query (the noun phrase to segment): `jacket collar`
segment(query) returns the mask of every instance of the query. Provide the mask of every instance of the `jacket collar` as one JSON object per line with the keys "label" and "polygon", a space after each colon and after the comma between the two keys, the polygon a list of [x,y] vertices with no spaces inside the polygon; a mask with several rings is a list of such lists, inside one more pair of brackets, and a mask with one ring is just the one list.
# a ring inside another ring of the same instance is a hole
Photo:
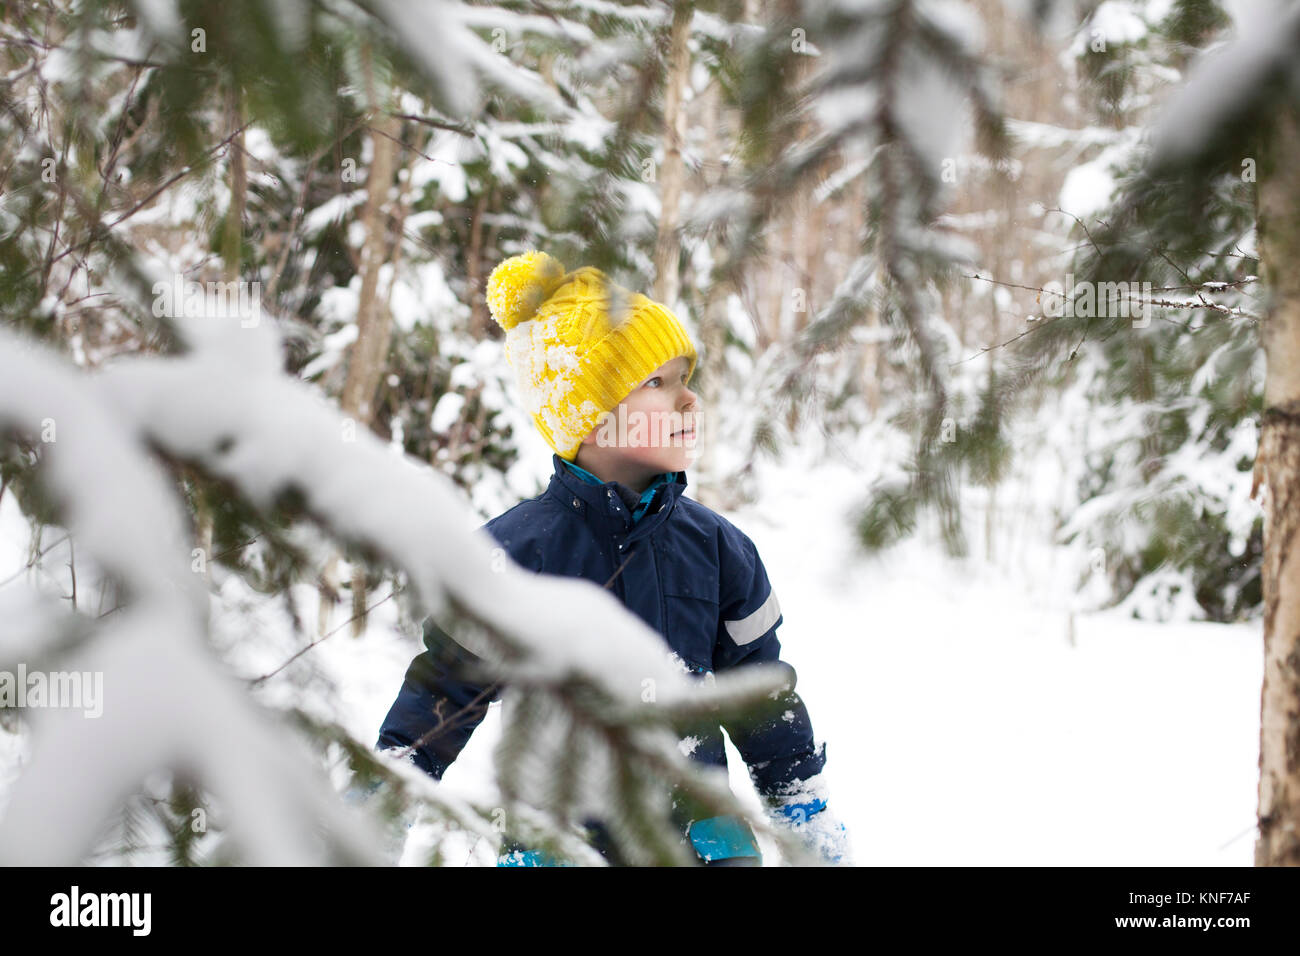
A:
{"label": "jacket collar", "polygon": [[649,532],[666,518],[688,484],[685,472],[666,472],[658,476],[647,491],[654,491],[650,510],[634,523],[630,511],[618,490],[618,482],[594,482],[574,471],[566,460],[553,452],[553,473],[547,492],[558,498],[561,503],[578,512],[594,527],[607,533],[632,532],[637,538]]}

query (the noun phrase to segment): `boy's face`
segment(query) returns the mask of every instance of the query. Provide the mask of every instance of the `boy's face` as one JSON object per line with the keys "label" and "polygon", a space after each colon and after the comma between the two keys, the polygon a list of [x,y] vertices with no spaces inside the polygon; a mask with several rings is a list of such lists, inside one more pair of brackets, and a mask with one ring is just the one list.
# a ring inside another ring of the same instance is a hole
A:
{"label": "boy's face", "polygon": [[698,396],[686,386],[686,375],[690,367],[689,359],[683,356],[663,364],[626,396],[584,440],[576,459],[578,464],[604,480],[616,480],[642,491],[654,476],[662,472],[683,471],[695,460],[698,428]]}

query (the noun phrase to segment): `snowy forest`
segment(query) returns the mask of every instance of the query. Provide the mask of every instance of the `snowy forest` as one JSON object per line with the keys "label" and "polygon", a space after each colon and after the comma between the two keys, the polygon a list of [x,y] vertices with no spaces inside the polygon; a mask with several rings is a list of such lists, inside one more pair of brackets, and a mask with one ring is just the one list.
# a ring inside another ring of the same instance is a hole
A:
{"label": "snowy forest", "polygon": [[[826,863],[759,791],[729,729],[726,770],[701,767],[681,744],[701,726],[760,713],[796,682],[826,757],[818,792],[848,837],[853,865],[1300,865],[1300,564],[1288,564],[1300,493],[1300,0],[4,0],[0,36],[0,856],[2,864],[496,866],[508,836],[584,865],[606,865],[578,825],[588,812],[605,818],[623,859],[638,866],[698,863],[674,830],[664,782],[704,816],[736,816],[753,828],[765,866]],[[752,539],[780,604],[780,660],[692,677],[610,587],[520,567],[481,526],[548,488],[553,452],[524,405],[487,292],[496,265],[534,250],[601,273],[670,310],[694,340],[701,443],[682,492]],[[375,741],[413,657],[447,637],[506,689],[440,780]]]}

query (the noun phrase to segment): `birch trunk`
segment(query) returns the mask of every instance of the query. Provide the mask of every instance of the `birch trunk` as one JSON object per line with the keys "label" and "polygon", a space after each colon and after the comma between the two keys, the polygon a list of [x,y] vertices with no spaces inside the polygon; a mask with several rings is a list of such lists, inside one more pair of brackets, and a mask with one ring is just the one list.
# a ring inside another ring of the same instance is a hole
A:
{"label": "birch trunk", "polygon": [[1265,514],[1263,570],[1264,622],[1264,677],[1262,685],[1258,827],[1255,861],[1257,866],[1300,866],[1300,552],[1294,535],[1300,523],[1300,274],[1294,265],[1300,260],[1300,167],[1293,158],[1300,152],[1300,127],[1295,109],[1284,109],[1272,130],[1272,139],[1262,158],[1258,191],[1258,227],[1263,275],[1272,296],[1262,338],[1267,362],[1264,416],[1255,476],[1256,488],[1262,487]]}
{"label": "birch trunk", "polygon": [[388,259],[386,224],[383,208],[392,184],[396,146],[395,140],[400,130],[400,121],[392,117],[382,116],[376,119],[372,134],[373,158],[367,181],[367,200],[363,214],[364,236],[361,258],[362,271],[357,313],[358,335],[350,351],[349,365],[341,403],[344,411],[353,416],[360,425],[368,424],[372,421],[374,392],[385,359],[380,349],[387,340],[386,314],[378,296],[379,272]]}
{"label": "birch trunk", "polygon": [[690,59],[688,46],[689,30],[694,4],[680,0],[674,6],[670,35],[669,58],[664,97],[664,158],[657,177],[660,185],[661,209],[655,251],[656,272],[653,298],[669,309],[673,308],[679,289],[679,241],[677,233],[680,201],[683,188],[684,171],[682,153],[684,114],[682,107],[683,92],[689,79]]}
{"label": "birch trunk", "polygon": [[[717,242],[712,249],[713,268],[711,274],[702,278],[707,282],[701,324],[701,352],[697,374],[698,381],[691,384],[699,396],[701,414],[699,430],[697,434],[696,489],[693,496],[708,507],[718,510],[724,507],[717,464],[715,425],[721,418],[727,335],[728,286],[726,282],[727,247],[725,242]],[[723,163],[729,144],[722,130],[723,116],[720,87],[714,82],[702,98],[705,111],[703,127],[708,131],[707,167],[715,170],[721,180]],[[713,184],[707,176],[701,187],[706,190]]]}
{"label": "birch trunk", "polygon": [[[371,130],[372,160],[367,178],[367,199],[363,214],[364,236],[361,258],[361,283],[357,313],[358,335],[351,348],[341,403],[343,411],[353,419],[357,428],[368,427],[373,418],[376,388],[385,363],[389,337],[389,316],[378,294],[380,269],[388,261],[387,226],[384,208],[393,177],[400,121],[382,112],[375,119]],[[364,631],[367,589],[364,569],[356,568],[352,580],[353,636]],[[337,556],[329,561],[323,574],[327,586],[323,588],[319,621],[321,635],[326,633],[333,602],[329,597]]]}

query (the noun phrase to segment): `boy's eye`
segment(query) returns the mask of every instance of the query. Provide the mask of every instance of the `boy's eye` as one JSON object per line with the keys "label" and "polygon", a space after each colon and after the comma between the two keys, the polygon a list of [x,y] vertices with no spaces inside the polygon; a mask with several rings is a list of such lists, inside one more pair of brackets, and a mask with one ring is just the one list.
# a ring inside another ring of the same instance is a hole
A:
{"label": "boy's eye", "polygon": [[[645,382],[645,386],[649,386],[655,383],[662,384],[663,380],[662,376],[655,376]],[[682,383],[685,384],[688,376],[684,373],[681,376]]]}

